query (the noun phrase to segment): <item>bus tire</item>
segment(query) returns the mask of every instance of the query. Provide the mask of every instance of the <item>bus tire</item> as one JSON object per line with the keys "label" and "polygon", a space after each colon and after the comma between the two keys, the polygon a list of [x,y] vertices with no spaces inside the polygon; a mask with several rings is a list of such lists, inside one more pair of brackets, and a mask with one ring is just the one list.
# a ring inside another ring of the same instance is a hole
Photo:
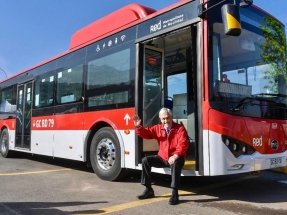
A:
{"label": "bus tire", "polygon": [[11,157],[12,153],[9,149],[9,134],[7,129],[3,129],[1,133],[0,144],[1,144],[0,147],[2,157],[6,158]]}
{"label": "bus tire", "polygon": [[119,142],[114,130],[108,127],[104,127],[97,131],[92,140],[90,150],[90,157],[91,165],[94,171],[99,178],[109,181],[113,181],[121,179],[123,175],[124,169],[121,168],[121,150]]}

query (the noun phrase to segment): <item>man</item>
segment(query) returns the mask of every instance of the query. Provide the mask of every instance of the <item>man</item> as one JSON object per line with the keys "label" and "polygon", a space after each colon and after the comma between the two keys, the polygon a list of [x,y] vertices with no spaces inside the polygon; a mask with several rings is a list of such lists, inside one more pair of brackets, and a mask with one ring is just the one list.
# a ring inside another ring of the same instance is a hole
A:
{"label": "man", "polygon": [[154,191],[151,186],[151,167],[163,168],[164,167],[171,167],[171,173],[172,179],[171,183],[172,193],[171,197],[169,200],[169,204],[174,205],[178,204],[179,200],[178,189],[180,181],[181,171],[185,161],[186,152],[189,145],[187,133],[183,125],[173,122],[172,113],[170,109],[166,108],[162,108],[159,113],[159,117],[162,124],[158,124],[150,127],[141,127],[141,119],[136,114],[133,118],[136,129],[136,134],[143,138],[148,139],[157,139],[159,146],[159,150],[157,155],[149,156],[142,158],[142,175],[141,182],[146,188],[142,194],[138,196],[138,199],[144,199],[154,197]]}

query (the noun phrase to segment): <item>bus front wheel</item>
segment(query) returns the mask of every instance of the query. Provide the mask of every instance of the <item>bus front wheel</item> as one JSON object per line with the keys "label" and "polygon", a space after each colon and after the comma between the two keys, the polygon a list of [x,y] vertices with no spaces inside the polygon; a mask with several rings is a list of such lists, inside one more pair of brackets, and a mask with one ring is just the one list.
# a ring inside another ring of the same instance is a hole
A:
{"label": "bus front wheel", "polygon": [[92,167],[94,171],[98,177],[104,180],[112,181],[119,180],[122,176],[124,171],[121,167],[121,150],[119,142],[114,130],[108,127],[100,129],[94,136],[91,143],[90,154],[90,158]]}
{"label": "bus front wheel", "polygon": [[0,144],[1,144],[0,148],[2,157],[7,158],[11,156],[12,152],[10,151],[9,150],[9,134],[7,129],[4,129],[1,133]]}

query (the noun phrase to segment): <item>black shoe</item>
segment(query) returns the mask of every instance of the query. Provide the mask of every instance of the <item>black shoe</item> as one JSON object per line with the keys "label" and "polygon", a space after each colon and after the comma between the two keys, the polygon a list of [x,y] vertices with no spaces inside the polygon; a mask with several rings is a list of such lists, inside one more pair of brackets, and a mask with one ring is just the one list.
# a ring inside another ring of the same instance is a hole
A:
{"label": "black shoe", "polygon": [[179,203],[179,198],[178,194],[172,194],[172,195],[169,200],[169,204],[171,205],[175,205]]}
{"label": "black shoe", "polygon": [[154,190],[151,188],[146,188],[142,194],[136,197],[139,199],[145,199],[154,197]]}

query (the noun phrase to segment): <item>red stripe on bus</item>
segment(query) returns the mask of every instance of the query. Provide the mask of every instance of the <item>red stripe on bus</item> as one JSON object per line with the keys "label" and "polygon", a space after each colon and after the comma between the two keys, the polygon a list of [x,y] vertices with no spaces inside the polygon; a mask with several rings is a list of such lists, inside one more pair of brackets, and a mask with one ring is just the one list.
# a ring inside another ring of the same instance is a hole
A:
{"label": "red stripe on bus", "polygon": [[117,130],[134,129],[134,126],[132,118],[135,112],[134,108],[127,108],[129,109],[124,109],[101,111],[70,114],[57,115],[38,117],[32,117],[31,122],[31,130],[88,130],[96,124],[101,122],[105,122],[110,125]]}

